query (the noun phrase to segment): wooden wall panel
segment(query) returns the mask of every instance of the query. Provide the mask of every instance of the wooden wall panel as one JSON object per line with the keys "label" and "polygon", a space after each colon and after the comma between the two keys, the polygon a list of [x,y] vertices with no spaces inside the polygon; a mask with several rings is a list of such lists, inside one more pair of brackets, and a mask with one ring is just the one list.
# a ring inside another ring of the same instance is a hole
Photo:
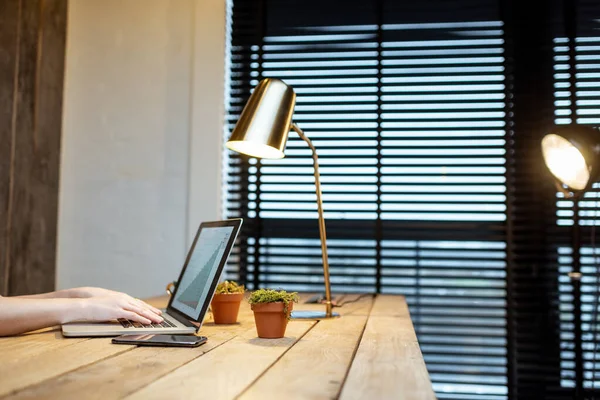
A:
{"label": "wooden wall panel", "polygon": [[[5,152],[5,137],[10,145],[10,162],[1,164],[0,176],[3,182],[0,187],[3,198],[2,226],[6,227],[2,239],[3,263],[1,268],[4,294],[12,295],[42,292],[53,290],[55,285],[55,273],[60,149],[67,0],[7,0],[10,4],[17,3],[17,26],[15,41],[15,31],[5,27],[0,18],[0,35],[6,38],[1,43],[13,43],[15,50],[11,53],[13,65],[12,95],[10,101],[13,105],[8,138],[1,128],[3,146],[0,150]],[[8,80],[1,77],[2,93],[10,92],[4,86]],[[3,113],[1,127],[7,124]]]}
{"label": "wooden wall panel", "polygon": [[19,0],[2,0],[0,4],[0,295],[8,295],[8,253],[7,249],[8,243],[10,196],[11,157],[13,140],[13,112],[15,85],[15,74],[17,54],[19,11]]}

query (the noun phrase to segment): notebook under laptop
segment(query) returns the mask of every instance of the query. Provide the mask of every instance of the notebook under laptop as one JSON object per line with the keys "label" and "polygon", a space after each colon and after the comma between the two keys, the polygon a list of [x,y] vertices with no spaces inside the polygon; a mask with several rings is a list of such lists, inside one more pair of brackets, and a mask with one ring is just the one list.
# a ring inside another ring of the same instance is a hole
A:
{"label": "notebook under laptop", "polygon": [[77,322],[62,325],[63,335],[68,337],[95,336],[115,336],[125,334],[152,333],[171,334],[182,333],[195,334],[199,329],[212,298],[225,264],[228,258],[242,223],[242,219],[233,219],[224,221],[204,222],[200,226],[190,249],[178,280],[178,284],[169,302],[167,309],[163,311],[164,322],[160,324],[143,325],[124,320],[97,323]]}

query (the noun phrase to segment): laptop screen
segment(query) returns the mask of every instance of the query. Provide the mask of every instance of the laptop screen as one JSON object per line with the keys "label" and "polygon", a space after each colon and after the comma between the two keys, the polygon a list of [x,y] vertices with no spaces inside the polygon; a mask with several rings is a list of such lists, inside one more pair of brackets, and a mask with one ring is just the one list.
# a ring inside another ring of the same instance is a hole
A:
{"label": "laptop screen", "polygon": [[[203,307],[211,298],[222,268],[229,254],[239,226],[207,226],[203,224],[195,241],[188,255],[188,259],[170,304],[174,309],[194,320],[198,320],[203,312]],[[205,312],[207,307],[204,307]]]}

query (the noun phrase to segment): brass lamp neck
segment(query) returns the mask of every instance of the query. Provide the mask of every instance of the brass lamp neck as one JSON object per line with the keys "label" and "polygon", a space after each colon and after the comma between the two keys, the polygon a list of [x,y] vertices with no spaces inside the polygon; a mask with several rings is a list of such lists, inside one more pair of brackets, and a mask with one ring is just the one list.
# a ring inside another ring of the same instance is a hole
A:
{"label": "brass lamp neck", "polygon": [[327,249],[326,238],[326,233],[323,209],[322,198],[318,160],[316,149],[310,140],[296,124],[292,122],[291,127],[308,145],[312,152],[317,200],[319,226],[319,230],[322,254],[324,277],[326,301],[326,317],[328,318],[332,317],[332,310],[331,295],[330,280]]}

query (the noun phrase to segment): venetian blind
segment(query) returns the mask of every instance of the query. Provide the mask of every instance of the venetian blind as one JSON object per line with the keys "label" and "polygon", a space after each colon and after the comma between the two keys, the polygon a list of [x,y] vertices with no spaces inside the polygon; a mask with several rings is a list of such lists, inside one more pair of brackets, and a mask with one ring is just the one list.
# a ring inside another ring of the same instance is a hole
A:
{"label": "venetian blind", "polygon": [[[575,43],[576,81],[576,116],[571,115],[570,82],[568,40],[564,35],[557,35],[554,39],[555,69],[555,121],[556,125],[571,124],[573,116],[577,124],[600,127],[600,19],[600,5],[597,1],[581,0],[577,2],[577,37]],[[594,183],[593,188],[587,192],[579,203],[579,214],[581,230],[581,242],[580,257],[582,277],[582,317],[584,372],[584,389],[600,388],[600,362],[600,350],[597,346],[600,331],[598,325],[598,299],[600,283],[598,279],[599,250],[596,237],[600,218],[599,185]],[[561,360],[561,387],[570,388],[575,386],[575,366],[572,286],[567,274],[571,272],[572,256],[571,242],[563,240],[557,250],[559,269]],[[573,224],[573,201],[564,198],[563,193],[557,193],[556,206],[557,206],[556,219],[557,230],[564,237],[570,237]]]}
{"label": "venetian blind", "polygon": [[[294,119],[315,144],[319,155],[333,289],[334,293],[360,292],[400,293],[407,296],[419,340],[438,398],[506,399],[506,379],[505,272],[505,102],[503,28],[496,1],[365,2],[361,1],[234,1],[232,9],[230,98],[228,115],[229,133],[253,87],[264,77],[278,77],[293,86],[298,96]],[[311,154],[305,143],[291,132],[285,160],[253,160],[230,154],[227,169],[227,213],[245,218],[246,235],[241,239],[239,269],[230,270],[251,287],[264,286],[306,291],[321,291],[323,286]]]}

